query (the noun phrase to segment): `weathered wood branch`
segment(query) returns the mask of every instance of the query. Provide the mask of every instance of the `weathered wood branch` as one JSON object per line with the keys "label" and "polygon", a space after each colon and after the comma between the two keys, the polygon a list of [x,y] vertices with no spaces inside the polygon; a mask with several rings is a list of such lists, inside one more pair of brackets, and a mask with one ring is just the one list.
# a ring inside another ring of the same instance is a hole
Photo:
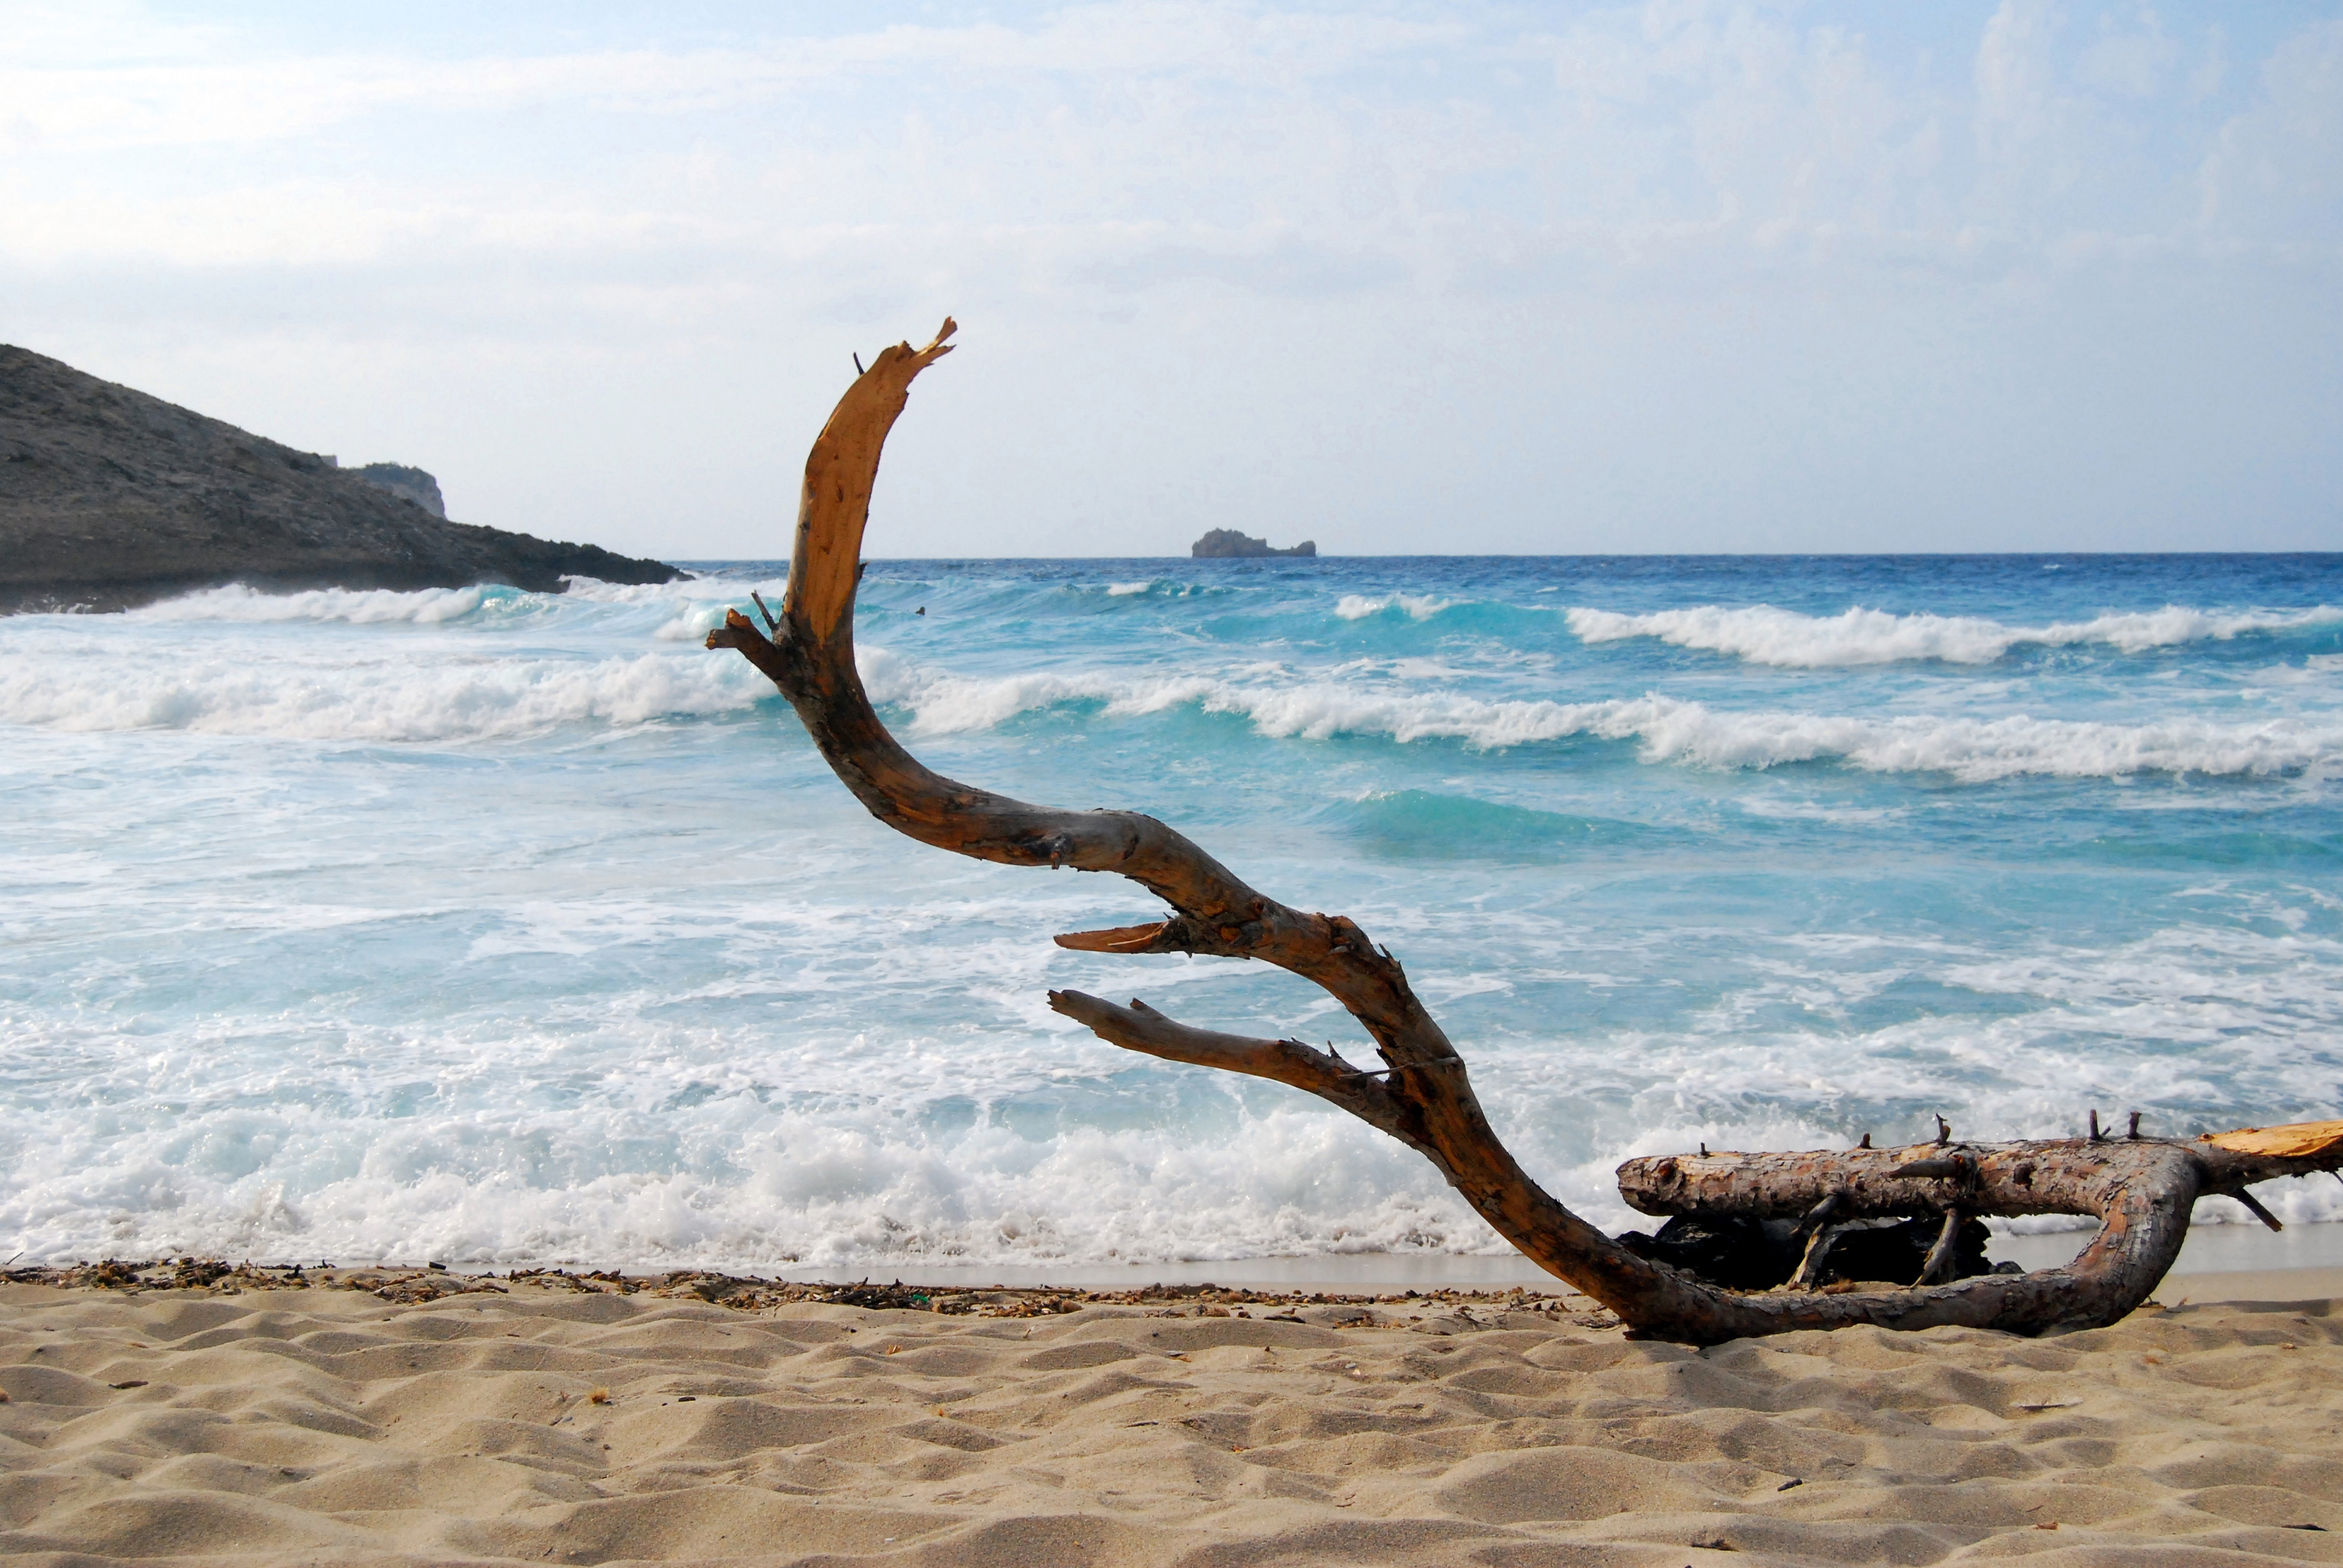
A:
{"label": "weathered wood branch", "polygon": [[[1545,1192],[1513,1160],[1482,1111],[1459,1053],[1414,994],[1400,964],[1348,919],[1295,910],[1259,893],[1174,829],[1141,813],[1039,807],[949,779],[920,764],[883,726],[862,689],[853,659],[852,613],[869,508],[884,443],[918,374],[949,350],[950,319],[930,345],[884,349],[843,395],[808,457],[787,595],[771,635],[735,610],[707,645],[737,649],[777,684],[840,779],[875,818],[924,844],[1000,863],[1114,872],[1139,882],[1172,908],[1161,922],[1061,935],[1061,946],[1095,953],[1183,953],[1262,960],[1320,985],[1363,1025],[1384,1066],[1373,1073],[1296,1040],[1265,1040],[1195,1029],[1135,1001],[1126,1009],[1073,990],[1051,993],[1051,1005],[1111,1042],[1159,1058],[1274,1080],[1319,1096],[1424,1154],[1482,1217],[1532,1260],[1604,1303],[1643,1333],[1697,1342],[1865,1322],[1906,1329],[1943,1323],[2030,1330],[2110,1322],[2143,1299],[2176,1255],[2199,1191],[2235,1191],[2194,1148],[2165,1143],[2031,1145],[1799,1156],[1716,1156],[1707,1161],[1631,1161],[1622,1173],[1629,1201],[1654,1212],[1807,1213],[1815,1231],[1899,1200],[1902,1212],[2091,1212],[2105,1221],[2099,1240],[2071,1268],[2025,1276],[1988,1275],[1910,1290],[1737,1294],[1644,1258],[1614,1241]],[[2025,1208],[1990,1201],[2004,1187],[2026,1190]]]}
{"label": "weathered wood branch", "polygon": [[2106,1217],[2116,1186],[2186,1166],[2194,1172],[2194,1195],[2247,1198],[2248,1186],[2278,1178],[2334,1171],[2343,1164],[2343,1122],[2270,1131],[2296,1134],[2289,1143],[2301,1152],[2270,1152],[2281,1141],[2265,1134],[2206,1136],[2188,1141],[2134,1137],[1999,1143],[1924,1144],[1906,1149],[1683,1155],[1631,1159],[1617,1169],[1623,1198],[1645,1213],[1752,1219],[1825,1216],[1838,1220],[1962,1211],[1973,1215],[2015,1216],[2050,1213]]}

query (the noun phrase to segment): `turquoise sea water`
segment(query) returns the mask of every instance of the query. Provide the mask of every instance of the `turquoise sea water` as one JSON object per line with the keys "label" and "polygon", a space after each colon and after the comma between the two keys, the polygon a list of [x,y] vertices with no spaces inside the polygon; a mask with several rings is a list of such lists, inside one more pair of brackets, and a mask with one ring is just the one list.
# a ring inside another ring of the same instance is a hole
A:
{"label": "turquoise sea water", "polygon": [[[1046,1010],[1050,986],[1138,997],[1199,1025],[1356,1042],[1358,1031],[1306,983],[1253,964],[1066,953],[1051,932],[1152,918],[1145,894],[1110,878],[991,868],[920,848],[864,818],[759,677],[699,635],[781,566],[722,562],[672,588],[200,596],[126,616],[0,619],[0,1247],[33,1259],[206,1251],[269,1258],[882,1270],[918,1263],[1073,1264],[1499,1246],[1415,1157],[1292,1091],[1126,1056]],[[1604,1223],[1627,1223],[1608,1172],[1629,1153],[1917,1137],[1942,1111],[1965,1135],[2056,1135],[2137,1109],[2157,1132],[2343,1115],[2343,556],[2149,558],[1506,558],[872,563],[860,616],[866,678],[900,734],[943,771],[1034,799],[1153,811],[1286,902],[1352,915],[1396,952],[1465,1054],[1496,1123],[1534,1173]],[[2289,1218],[2343,1216],[2343,1184],[2271,1189]]]}

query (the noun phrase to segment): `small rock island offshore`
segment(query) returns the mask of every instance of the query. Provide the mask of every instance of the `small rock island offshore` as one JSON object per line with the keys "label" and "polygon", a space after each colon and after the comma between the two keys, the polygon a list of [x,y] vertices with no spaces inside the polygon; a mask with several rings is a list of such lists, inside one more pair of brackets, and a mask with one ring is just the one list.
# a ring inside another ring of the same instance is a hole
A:
{"label": "small rock island offshore", "polygon": [[1270,557],[1314,558],[1317,553],[1314,541],[1306,540],[1287,548],[1272,548],[1265,539],[1252,538],[1234,529],[1216,528],[1207,532],[1192,546],[1192,558],[1266,558]]}

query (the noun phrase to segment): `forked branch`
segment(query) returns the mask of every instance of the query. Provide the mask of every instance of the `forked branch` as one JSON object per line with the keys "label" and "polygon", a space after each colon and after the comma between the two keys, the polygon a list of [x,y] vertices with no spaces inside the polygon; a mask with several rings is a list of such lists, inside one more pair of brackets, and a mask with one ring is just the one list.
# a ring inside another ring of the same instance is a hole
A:
{"label": "forked branch", "polygon": [[[890,347],[847,389],[808,457],[787,594],[772,637],[734,610],[707,646],[738,649],[778,685],[841,780],[877,819],[925,844],[998,863],[1117,872],[1141,884],[1171,908],[1159,922],[1058,936],[1061,946],[1096,953],[1183,953],[1262,960],[1322,986],[1367,1030],[1383,1066],[1374,1073],[1300,1042],[1226,1035],[1178,1022],[1137,1001],[1124,1008],[1074,990],[1051,992],[1051,1006],[1112,1043],[1160,1058],[1275,1080],[1321,1097],[1424,1154],[1483,1218],[1534,1261],[1603,1302],[1644,1334],[1697,1342],[1862,1322],[1906,1329],[1948,1323],[2028,1330],[2112,1321],[2143,1299],[2176,1255],[2207,1167],[2189,1147],[2167,1143],[2014,1146],[1975,1153],[1975,1170],[1953,1183],[1888,1170],[1909,1158],[1879,1151],[1880,1171],[1853,1171],[1850,1211],[1894,1200],[1912,1211],[1942,1211],[1953,1195],[1966,1212],[2087,1211],[2107,1221],[2099,1240],[2070,1269],[2022,1276],[1990,1275],[1915,1290],[1739,1295],[1635,1255],[1569,1211],[1521,1170],[1489,1124],[1456,1050],[1414,994],[1399,963],[1347,918],[1297,910],[1257,892],[1177,831],[1138,812],[1068,810],[1032,805],[949,779],[922,766],[881,724],[860,682],[853,656],[853,605],[871,495],[883,446],[916,375],[944,354],[955,327],[950,319],[927,347]],[[1747,1212],[1783,1212],[1783,1201],[1758,1201],[1766,1173],[1680,1161],[1627,1188],[1631,1201],[1663,1211],[1689,1211],[1741,1194]],[[1812,1205],[1833,1185],[1825,1156],[1752,1156],[1740,1159],[1825,1161],[1789,1183]]]}

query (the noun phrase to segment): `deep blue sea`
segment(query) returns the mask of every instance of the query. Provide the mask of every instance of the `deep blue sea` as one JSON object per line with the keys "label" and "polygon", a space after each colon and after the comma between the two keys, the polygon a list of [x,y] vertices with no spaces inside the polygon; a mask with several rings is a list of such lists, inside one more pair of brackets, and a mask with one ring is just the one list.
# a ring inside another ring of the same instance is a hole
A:
{"label": "deep blue sea", "polygon": [[[0,619],[0,1250],[29,1260],[197,1251],[268,1258],[839,1271],[1498,1248],[1418,1158],[1293,1091],[1121,1054],[1046,1010],[1051,986],[1138,997],[1197,1025],[1364,1043],[1322,993],[1259,964],[1068,953],[1051,932],[1153,918],[1149,898],[1113,878],[990,867],[918,847],[864,817],[761,678],[700,634],[785,567],[732,562],[672,588],[201,595],[131,614]],[[1031,799],[1154,812],[1283,901],[1354,917],[1395,951],[1464,1053],[1496,1124],[1534,1174],[1603,1223],[1627,1224],[1609,1171],[1631,1153],[1914,1139],[1942,1111],[1965,1136],[2061,1135],[2137,1109],[2157,1133],[2343,1115],[2343,555],[2309,557],[1420,558],[873,562],[859,618],[866,679],[898,732],[941,770]],[[2343,1216],[2343,1183],[2268,1189],[2289,1218]]]}

